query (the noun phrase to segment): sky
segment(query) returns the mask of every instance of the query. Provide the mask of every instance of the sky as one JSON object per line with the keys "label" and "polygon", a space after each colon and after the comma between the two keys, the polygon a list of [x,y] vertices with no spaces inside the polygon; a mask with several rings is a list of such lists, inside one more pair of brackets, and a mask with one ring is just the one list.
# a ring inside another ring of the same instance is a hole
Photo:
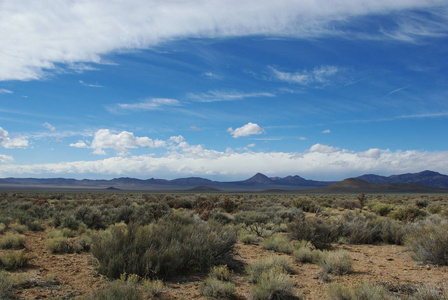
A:
{"label": "sky", "polygon": [[271,176],[297,175],[313,180],[336,180],[373,173],[383,176],[432,170],[448,175],[448,4],[446,0],[276,0],[140,0],[41,0],[0,0],[0,177],[74,178],[105,179],[124,177],[170,179],[195,176],[225,181],[246,179],[258,172]]}

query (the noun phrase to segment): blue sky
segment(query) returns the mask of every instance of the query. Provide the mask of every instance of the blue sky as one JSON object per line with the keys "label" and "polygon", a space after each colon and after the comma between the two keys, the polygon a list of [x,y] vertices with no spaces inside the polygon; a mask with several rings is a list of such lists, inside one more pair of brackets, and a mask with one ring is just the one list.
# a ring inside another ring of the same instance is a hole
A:
{"label": "blue sky", "polygon": [[369,173],[386,175],[432,170],[448,174],[448,26],[448,4],[444,1],[380,1],[346,0],[331,2],[319,0],[299,1],[286,0],[276,1],[204,1],[49,1],[3,0],[0,6],[0,177],[43,177],[110,178],[125,176],[144,178],[172,178],[198,176],[219,180],[246,179],[259,171],[269,176],[299,175],[308,179],[337,180]]}

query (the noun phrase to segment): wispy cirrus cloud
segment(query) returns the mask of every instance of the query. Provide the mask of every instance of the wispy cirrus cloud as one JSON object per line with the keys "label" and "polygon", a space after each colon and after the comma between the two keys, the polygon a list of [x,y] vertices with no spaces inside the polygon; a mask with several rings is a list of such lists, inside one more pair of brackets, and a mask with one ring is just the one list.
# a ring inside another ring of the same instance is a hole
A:
{"label": "wispy cirrus cloud", "polygon": [[201,102],[208,102],[229,101],[233,101],[242,100],[248,98],[276,97],[276,95],[272,93],[268,92],[249,92],[249,93],[234,91],[222,91],[210,91],[206,93],[190,93],[186,96],[191,100]]}
{"label": "wispy cirrus cloud", "polygon": [[46,122],[41,125],[43,126],[51,131],[55,131],[55,127],[50,124],[51,123]]}
{"label": "wispy cirrus cloud", "polygon": [[[2,42],[0,46],[0,80],[31,80],[43,78],[48,72],[55,72],[61,68],[83,70],[94,68],[89,65],[103,63],[105,55],[119,51],[123,52],[153,47],[168,41],[198,37],[205,38],[251,36],[310,38],[334,36],[345,36],[353,38],[384,38],[407,42],[414,42],[421,38],[447,36],[447,4],[445,0],[401,0],[391,1],[345,0],[339,1],[337,5],[329,5],[327,0],[304,1],[288,0],[275,1],[267,0],[259,0],[254,8],[254,2],[249,0],[209,1],[143,1],[139,0],[119,1],[94,0],[90,1],[59,1],[56,6],[53,2],[28,0],[5,0],[0,3],[0,32],[2,32]],[[399,16],[395,24],[367,32],[350,25],[352,20],[373,15],[384,15],[394,14]]]}
{"label": "wispy cirrus cloud", "polygon": [[181,105],[179,101],[175,99],[163,98],[150,98],[143,101],[134,103],[119,103],[114,105],[106,108],[111,112],[115,112],[115,113],[127,111],[139,111],[160,110],[164,108],[162,107],[169,106],[179,106]]}
{"label": "wispy cirrus cloud", "polygon": [[297,72],[286,72],[278,70],[276,67],[270,66],[268,67],[272,73],[275,79],[287,82],[306,86],[313,84],[321,84],[329,82],[333,76],[340,72],[339,68],[335,66],[327,66],[322,66],[316,67],[311,70],[304,70]]}
{"label": "wispy cirrus cloud", "polygon": [[7,89],[1,88],[0,90],[0,94],[11,94],[14,92],[12,91]]}
{"label": "wispy cirrus cloud", "polygon": [[385,96],[387,96],[391,95],[405,89],[410,87],[412,85],[407,85],[402,87],[401,87],[390,92]]}
{"label": "wispy cirrus cloud", "polygon": [[98,83],[93,84],[91,83],[87,83],[81,80],[79,80],[79,83],[84,86],[98,88],[102,88],[103,86],[98,84]]}

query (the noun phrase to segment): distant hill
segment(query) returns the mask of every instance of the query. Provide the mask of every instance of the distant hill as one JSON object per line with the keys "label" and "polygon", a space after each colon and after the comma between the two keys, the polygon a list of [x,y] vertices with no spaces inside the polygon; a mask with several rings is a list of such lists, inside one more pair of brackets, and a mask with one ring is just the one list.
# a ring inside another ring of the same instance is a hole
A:
{"label": "distant hill", "polygon": [[314,189],[313,192],[332,193],[444,193],[448,192],[448,189],[436,188],[429,187],[424,185],[412,183],[371,183],[358,178],[349,178],[342,181],[323,188]]}
{"label": "distant hill", "polygon": [[430,187],[439,188],[448,188],[448,176],[441,174],[437,172],[427,170],[417,173],[410,173],[398,175],[393,175],[386,177],[372,174],[368,174],[357,177],[358,178],[366,181],[372,183],[413,183],[425,185]]}
{"label": "distant hill", "polygon": [[[95,180],[85,179],[81,180],[62,178],[6,178],[0,179],[0,188],[7,189],[73,189],[98,190],[113,189],[139,191],[195,191],[199,192],[214,191],[297,191],[301,190],[329,192],[333,191],[370,192],[433,192],[435,188],[448,188],[448,176],[432,171],[422,171],[424,172],[388,176],[388,177],[372,174],[368,174],[338,182],[307,180],[297,175],[282,177],[269,177],[259,172],[246,180],[227,182],[214,181],[199,177],[180,178],[171,180],[150,178],[151,179],[139,179],[127,177],[116,178],[109,180]],[[438,190],[443,192],[446,190]]]}

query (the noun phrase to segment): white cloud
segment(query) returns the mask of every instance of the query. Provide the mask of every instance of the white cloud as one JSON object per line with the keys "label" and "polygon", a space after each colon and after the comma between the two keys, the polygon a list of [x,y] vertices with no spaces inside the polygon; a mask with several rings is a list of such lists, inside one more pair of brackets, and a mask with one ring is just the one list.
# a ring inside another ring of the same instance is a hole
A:
{"label": "white cloud", "polygon": [[202,74],[203,76],[213,79],[222,79],[222,76],[219,75],[212,72],[206,72]]}
{"label": "white cloud", "polygon": [[318,144],[313,145],[309,150],[310,152],[325,153],[334,153],[339,151],[339,148],[326,145],[323,145],[318,143]]}
{"label": "white cloud", "polygon": [[323,66],[315,67],[312,71],[305,70],[298,72],[291,73],[289,72],[284,72],[277,70],[275,67],[271,66],[269,68],[272,72],[276,79],[283,81],[289,82],[290,83],[294,83],[302,85],[307,85],[319,83],[320,84],[328,82],[330,78],[340,71],[336,66]]}
{"label": "white cloud", "polygon": [[43,126],[51,131],[55,131],[55,127],[50,124],[47,122],[46,122],[42,124]]}
{"label": "white cloud", "polygon": [[189,127],[191,128],[190,129],[194,131],[201,131],[201,128],[193,125]]}
{"label": "white cloud", "polygon": [[265,92],[258,92],[246,93],[234,91],[208,91],[210,92],[196,94],[190,93],[187,95],[189,99],[200,102],[207,102],[230,101],[234,101],[241,100],[247,98],[272,97],[275,97],[276,95],[271,93]]}
{"label": "white cloud", "polygon": [[[79,83],[85,86],[90,87],[98,88],[102,88],[103,86],[98,84],[98,83],[93,84],[91,83],[87,83],[81,80],[79,80]],[[86,69],[89,70],[91,69]],[[83,70],[85,70],[84,68]]]}
{"label": "white cloud", "polygon": [[28,142],[24,137],[20,137],[11,139],[8,132],[2,128],[0,126],[0,145],[8,149],[19,148],[27,148],[28,146]]}
{"label": "white cloud", "polygon": [[78,142],[69,144],[70,147],[81,148],[89,148],[89,147],[86,142],[79,140]]}
{"label": "white cloud", "polygon": [[[154,173],[160,178],[173,178],[187,176],[215,176],[228,178],[232,180],[236,178],[246,178],[258,172],[271,176],[299,175],[309,179],[330,180],[339,180],[349,177],[370,173],[385,175],[418,172],[428,169],[448,174],[448,151],[440,152],[430,152],[414,150],[400,151],[393,151],[373,148],[362,152],[343,150],[330,146],[315,146],[304,152],[236,152],[231,149],[220,151],[205,149],[200,145],[189,145],[182,136],[178,136],[170,139],[166,142],[171,151],[157,157],[153,155],[125,156],[112,157],[94,161],[77,161],[48,164],[18,165],[9,164],[0,166],[0,177],[13,176],[69,176],[75,174],[83,177],[87,174],[94,174],[106,176],[135,176],[144,177]],[[325,147],[330,151],[310,151],[317,148]]]}
{"label": "white cloud", "polygon": [[327,134],[331,133],[330,129],[325,129],[327,130],[324,130],[320,133]]}
{"label": "white cloud", "polygon": [[122,111],[126,110],[133,111],[139,111],[158,110],[162,109],[163,106],[179,106],[180,102],[179,101],[175,99],[159,98],[152,98],[148,99],[145,99],[147,100],[141,102],[129,104],[127,103],[121,103],[117,104],[109,109],[109,110],[113,112],[116,111]]}
{"label": "white cloud", "polygon": [[94,149],[93,154],[105,155],[106,153],[104,149],[113,149],[118,155],[123,156],[129,154],[128,149],[134,148],[143,147],[155,148],[163,146],[165,143],[159,140],[153,140],[147,137],[135,137],[133,133],[125,131],[116,134],[112,132],[108,129],[101,129],[96,132],[94,137],[91,143],[90,148]]}
{"label": "white cloud", "polygon": [[258,135],[264,133],[264,131],[259,125],[255,123],[249,122],[249,123],[241,127],[237,128],[234,131],[232,128],[228,128],[227,131],[228,132],[235,138],[242,137],[244,137],[252,135]]}
{"label": "white cloud", "polygon": [[[414,41],[419,38],[447,36],[446,23],[448,18],[444,12],[447,5],[445,0],[401,0],[393,1],[343,0],[334,5],[326,0],[303,1],[289,0],[274,1],[270,0],[237,0],[147,1],[136,0],[120,1],[95,0],[89,1],[65,1],[5,0],[0,2],[0,32],[2,32],[2,42],[0,46],[0,80],[30,80],[42,78],[46,73],[65,66],[69,69],[85,70],[91,68],[90,64],[104,63],[102,56],[119,51],[149,48],[171,40],[193,37],[207,38],[255,35],[276,36],[288,36],[302,38],[310,38],[333,35],[344,35],[353,38],[369,38],[371,33],[357,32],[355,26],[347,26],[354,17],[391,14],[406,10],[407,14],[399,15],[398,26],[390,26],[395,30],[376,31],[375,36],[403,41]],[[423,10],[427,14],[418,14],[419,9]],[[409,11],[418,11],[413,15],[409,16]]]}
{"label": "white cloud", "polygon": [[13,161],[13,157],[6,155],[0,154],[0,162],[5,163],[9,163]]}
{"label": "white cloud", "polygon": [[307,140],[307,138],[305,137],[300,137],[297,139],[302,140]]}
{"label": "white cloud", "polygon": [[12,94],[13,92],[13,91],[1,88],[0,90],[0,94]]}

